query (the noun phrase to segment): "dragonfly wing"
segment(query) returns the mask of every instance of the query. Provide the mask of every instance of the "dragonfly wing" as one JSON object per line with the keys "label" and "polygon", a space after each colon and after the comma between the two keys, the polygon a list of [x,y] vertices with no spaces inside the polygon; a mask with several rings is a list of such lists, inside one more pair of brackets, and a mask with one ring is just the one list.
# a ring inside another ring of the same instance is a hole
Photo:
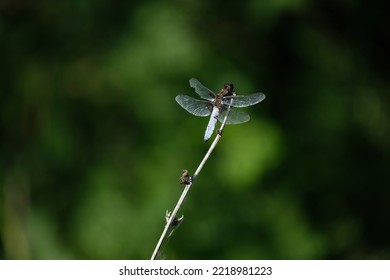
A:
{"label": "dragonfly wing", "polygon": [[[226,124],[240,124],[246,122],[250,120],[250,115],[245,112],[241,111],[237,111],[230,109],[230,112],[226,122]],[[224,110],[219,116],[218,120],[222,123],[226,115],[227,111],[228,110]]]}
{"label": "dragonfly wing", "polygon": [[192,114],[198,116],[209,116],[211,112],[212,106],[209,102],[201,100],[198,100],[188,96],[184,95],[177,95],[175,99],[177,103],[187,111]]}
{"label": "dragonfly wing", "polygon": [[208,100],[212,101],[215,97],[216,96],[212,91],[201,84],[197,79],[193,78],[192,77],[189,81],[191,87],[194,88],[196,93],[201,97]]}
{"label": "dragonfly wing", "polygon": [[229,105],[230,103],[231,98],[233,98],[233,102],[232,102],[231,106],[238,107],[245,107],[257,104],[258,103],[265,99],[265,95],[262,93],[255,93],[248,95],[244,95],[228,96],[224,97],[224,101],[222,102],[226,105]]}

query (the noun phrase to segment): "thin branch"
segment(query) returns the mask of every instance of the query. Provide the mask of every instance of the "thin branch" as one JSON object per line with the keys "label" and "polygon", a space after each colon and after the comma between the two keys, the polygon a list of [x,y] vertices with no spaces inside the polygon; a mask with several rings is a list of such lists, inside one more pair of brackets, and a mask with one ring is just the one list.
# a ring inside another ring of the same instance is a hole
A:
{"label": "thin branch", "polygon": [[174,209],[167,217],[167,222],[159,240],[152,255],[151,260],[155,260],[164,240],[167,238],[167,232],[168,234],[169,229],[175,226],[173,222],[176,217],[177,212],[178,212],[192,185],[194,181],[197,177],[219,141],[222,135],[228,116],[230,112],[230,108],[234,98],[231,98],[229,106],[228,105],[227,111],[222,123],[212,144],[201,162],[195,172],[188,184],[186,184],[184,189]]}

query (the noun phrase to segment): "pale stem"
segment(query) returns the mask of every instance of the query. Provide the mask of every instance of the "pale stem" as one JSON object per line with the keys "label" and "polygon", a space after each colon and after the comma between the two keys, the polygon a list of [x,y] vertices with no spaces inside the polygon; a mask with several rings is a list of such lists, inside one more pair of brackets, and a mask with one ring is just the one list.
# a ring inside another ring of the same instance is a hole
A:
{"label": "pale stem", "polygon": [[226,114],[222,123],[212,144],[201,162],[195,172],[190,183],[186,185],[173,211],[171,212],[160,238],[158,242],[152,255],[151,260],[155,260],[155,259],[168,232],[176,216],[177,212],[178,212],[192,185],[194,181],[199,174],[212,152],[216,146],[220,139],[226,122],[230,111],[230,107],[234,98],[231,98],[230,104],[228,107]]}

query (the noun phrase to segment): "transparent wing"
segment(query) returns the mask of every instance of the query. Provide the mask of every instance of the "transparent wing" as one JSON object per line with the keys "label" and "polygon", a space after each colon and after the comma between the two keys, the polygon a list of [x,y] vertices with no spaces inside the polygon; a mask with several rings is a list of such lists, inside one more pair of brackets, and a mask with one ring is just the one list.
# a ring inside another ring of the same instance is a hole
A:
{"label": "transparent wing", "polygon": [[[226,122],[226,124],[240,124],[246,122],[250,120],[250,116],[246,112],[238,111],[237,111],[230,109],[230,112]],[[227,112],[227,110],[224,110],[219,116],[218,120],[222,123],[224,119]]]}
{"label": "transparent wing", "polygon": [[224,99],[223,103],[226,105],[229,105],[230,103],[231,98],[233,98],[233,102],[232,102],[231,106],[236,107],[245,107],[257,104],[258,103],[265,99],[265,95],[262,93],[252,93],[254,94],[246,95],[237,95],[233,97],[234,96],[225,96]]}
{"label": "transparent wing", "polygon": [[208,100],[212,101],[215,97],[217,95],[210,90],[201,84],[197,79],[193,78],[192,77],[189,81],[191,87],[194,88],[196,93],[201,97]]}
{"label": "transparent wing", "polygon": [[207,101],[199,100],[193,98],[185,95],[177,95],[175,99],[178,104],[187,111],[192,114],[198,116],[209,116],[211,112],[212,105],[208,102]]}

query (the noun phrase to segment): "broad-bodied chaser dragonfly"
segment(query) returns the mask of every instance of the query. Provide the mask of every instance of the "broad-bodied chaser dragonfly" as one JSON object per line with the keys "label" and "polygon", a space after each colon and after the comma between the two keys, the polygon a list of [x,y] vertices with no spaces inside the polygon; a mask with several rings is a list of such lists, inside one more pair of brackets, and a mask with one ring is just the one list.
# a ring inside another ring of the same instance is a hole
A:
{"label": "broad-bodied chaser dragonfly", "polygon": [[[211,115],[204,137],[204,142],[206,142],[211,136],[215,128],[217,121],[223,122],[229,105],[233,107],[247,107],[258,103],[265,99],[265,95],[262,93],[255,93],[248,95],[236,95],[233,84],[227,82],[217,95],[205,86],[203,86],[197,79],[193,78],[189,80],[190,85],[201,98],[206,100],[200,100],[184,95],[178,95],[175,99],[180,106],[190,113],[196,116],[207,116]],[[230,109],[226,124],[240,124],[249,121],[250,117],[247,113]]]}

